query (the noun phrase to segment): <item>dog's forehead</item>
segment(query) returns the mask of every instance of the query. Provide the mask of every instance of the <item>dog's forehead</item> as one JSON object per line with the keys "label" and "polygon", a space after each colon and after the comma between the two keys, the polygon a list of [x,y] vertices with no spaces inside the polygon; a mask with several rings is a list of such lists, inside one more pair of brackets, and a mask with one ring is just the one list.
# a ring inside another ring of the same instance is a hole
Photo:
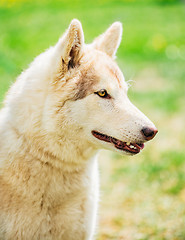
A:
{"label": "dog's forehead", "polygon": [[127,90],[127,85],[125,81],[124,76],[122,72],[115,61],[112,58],[101,52],[97,51],[93,61],[93,63],[96,73],[101,81],[110,85],[117,85],[121,88],[126,88]]}

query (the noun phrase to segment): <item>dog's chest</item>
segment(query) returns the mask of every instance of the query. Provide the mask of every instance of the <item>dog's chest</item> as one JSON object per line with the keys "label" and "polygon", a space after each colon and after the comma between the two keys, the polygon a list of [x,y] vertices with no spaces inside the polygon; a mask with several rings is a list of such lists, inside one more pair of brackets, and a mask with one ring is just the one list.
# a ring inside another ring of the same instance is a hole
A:
{"label": "dog's chest", "polygon": [[[98,197],[98,188],[97,169],[92,163],[91,168],[83,172],[74,174],[61,174],[61,172],[49,172],[44,170],[44,168],[36,174],[32,174],[23,185],[22,178],[18,178],[16,185],[17,186],[16,192],[12,189],[4,189],[0,195],[3,196],[2,203],[3,204],[0,208],[7,209],[2,216],[4,223],[4,229],[2,233],[0,230],[0,238],[13,240],[20,239],[29,240],[31,239],[36,240],[40,239],[55,240],[78,240],[76,239],[84,240],[88,239],[89,233],[94,221],[96,212],[96,208]],[[6,230],[10,225],[15,227],[8,231]]]}
{"label": "dog's chest", "polygon": [[87,171],[82,174],[73,174],[73,176],[56,176],[48,185],[44,194],[40,195],[41,200],[38,206],[40,209],[40,222],[38,234],[38,239],[50,239],[54,240],[58,239],[67,240],[74,240],[78,239],[82,240],[86,240],[90,230],[89,226],[93,224],[91,222],[94,217],[92,216],[96,214],[97,195],[98,189],[97,180],[97,173],[91,169],[91,174]]}
{"label": "dog's chest", "polygon": [[48,239],[60,239],[67,240],[72,239],[70,240],[77,239],[85,239],[87,225],[88,205],[90,204],[88,196],[83,191],[79,193],[74,193],[74,195],[68,195],[68,199],[58,202],[58,205],[53,205],[47,206],[47,202],[43,204],[42,215],[42,220],[40,226],[39,225],[40,230],[40,234],[39,238]]}
{"label": "dog's chest", "polygon": [[88,206],[92,204],[91,201],[93,201],[93,196],[90,191],[91,185],[91,179],[84,175],[85,176],[74,176],[69,178],[65,176],[62,182],[58,181],[54,183],[49,188],[48,192],[42,195],[42,199],[40,204],[42,219],[40,226],[40,234],[44,234],[43,235],[44,240],[49,235],[52,239],[74,240],[72,239],[85,239],[88,217]]}

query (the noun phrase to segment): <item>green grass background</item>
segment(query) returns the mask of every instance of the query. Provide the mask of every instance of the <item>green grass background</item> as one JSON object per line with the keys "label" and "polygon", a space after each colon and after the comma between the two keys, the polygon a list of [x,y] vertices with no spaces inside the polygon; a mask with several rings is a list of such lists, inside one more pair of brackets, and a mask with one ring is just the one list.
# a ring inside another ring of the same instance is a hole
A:
{"label": "green grass background", "polygon": [[94,37],[100,34],[114,21],[122,21],[124,30],[122,42],[117,54],[117,61],[127,80],[133,80],[129,93],[130,99],[155,123],[159,130],[157,137],[150,143],[148,143],[141,154],[133,157],[123,157],[113,153],[104,151],[100,155],[101,193],[99,229],[97,236],[98,240],[120,239],[129,240],[185,240],[185,131],[185,6],[184,1],[170,0],[121,0],[96,0],[92,1],[74,0],[69,1],[55,0],[26,1],[22,0],[0,0],[0,102],[2,102],[6,92],[15,79],[28,65],[34,57],[56,42],[73,18],[78,18],[82,23],[85,34],[85,39],[87,43],[92,41]]}

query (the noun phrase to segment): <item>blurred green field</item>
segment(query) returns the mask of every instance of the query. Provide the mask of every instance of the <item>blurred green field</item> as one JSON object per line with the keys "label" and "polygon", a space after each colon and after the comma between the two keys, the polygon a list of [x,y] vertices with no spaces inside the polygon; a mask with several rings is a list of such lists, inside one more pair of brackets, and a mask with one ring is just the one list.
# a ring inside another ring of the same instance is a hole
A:
{"label": "blurred green field", "polygon": [[157,137],[150,143],[146,144],[144,151],[139,156],[129,157],[124,157],[105,151],[101,152],[100,157],[101,184],[100,221],[97,239],[100,240],[185,240],[185,131],[185,6],[183,1],[167,0],[124,0],[79,1],[75,0],[68,1],[52,0],[30,1],[0,0],[0,103],[3,100],[5,93],[16,77],[33,59],[37,55],[56,42],[59,37],[67,27],[72,18],[78,18],[82,23],[87,43],[92,41],[94,37],[101,33],[114,21],[122,21],[124,29],[123,39],[117,55],[117,61],[127,80],[133,80],[129,93],[130,99],[155,123],[159,130]]}

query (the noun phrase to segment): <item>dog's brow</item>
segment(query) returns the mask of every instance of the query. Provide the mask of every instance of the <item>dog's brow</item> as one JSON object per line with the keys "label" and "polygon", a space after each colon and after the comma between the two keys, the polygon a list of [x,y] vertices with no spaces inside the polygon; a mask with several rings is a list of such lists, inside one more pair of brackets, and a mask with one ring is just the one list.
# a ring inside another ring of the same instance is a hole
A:
{"label": "dog's brow", "polygon": [[120,89],[121,87],[121,82],[118,72],[115,68],[111,68],[110,66],[107,66],[107,68],[111,74],[112,75],[117,79]]}

